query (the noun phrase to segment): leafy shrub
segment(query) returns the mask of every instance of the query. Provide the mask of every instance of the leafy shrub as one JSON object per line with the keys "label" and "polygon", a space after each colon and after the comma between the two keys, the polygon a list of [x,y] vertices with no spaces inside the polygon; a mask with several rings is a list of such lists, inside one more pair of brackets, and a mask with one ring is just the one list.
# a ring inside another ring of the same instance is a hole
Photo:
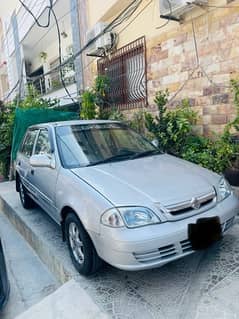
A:
{"label": "leafy shrub", "polygon": [[96,108],[95,97],[95,93],[91,90],[85,90],[82,95],[81,97],[82,99],[80,116],[81,118],[86,120],[95,119],[96,115]]}
{"label": "leafy shrub", "polygon": [[132,117],[129,121],[128,123],[130,127],[139,133],[143,135],[147,136],[148,134],[145,124],[145,114],[146,114],[144,110],[140,110],[136,112],[135,111]]}
{"label": "leafy shrub", "polygon": [[82,100],[81,107],[80,117],[83,119],[94,119],[97,117],[102,119],[107,117],[107,112],[104,111],[103,107],[106,103],[106,93],[109,87],[109,79],[105,76],[97,76],[94,82],[94,84],[92,88],[84,91],[81,97]]}
{"label": "leafy shrub", "polygon": [[226,139],[222,136],[214,140],[205,137],[199,136],[189,136],[180,155],[184,159],[200,165],[215,172],[220,173],[224,172],[226,168],[230,167],[233,160],[235,156],[235,144],[231,143],[230,141]]}
{"label": "leafy shrub", "polygon": [[192,110],[187,100],[183,100],[181,105],[172,110],[167,110],[166,105],[168,101],[169,91],[158,91],[156,95],[155,102],[158,107],[158,114],[155,118],[149,113],[145,113],[146,127],[151,134],[158,140],[160,149],[165,152],[172,153],[176,155],[180,155],[181,150],[185,142],[187,136],[193,133],[192,132],[193,125],[195,124],[197,117],[197,113]]}
{"label": "leafy shrub", "polygon": [[[17,102],[16,100],[8,104],[0,106],[0,164],[1,172],[6,178],[9,172],[11,148],[12,142],[15,113]],[[58,104],[58,99],[44,99],[39,96],[37,90],[31,84],[27,88],[27,92],[25,98],[19,102],[19,108],[27,109],[34,108],[47,108],[52,107]]]}

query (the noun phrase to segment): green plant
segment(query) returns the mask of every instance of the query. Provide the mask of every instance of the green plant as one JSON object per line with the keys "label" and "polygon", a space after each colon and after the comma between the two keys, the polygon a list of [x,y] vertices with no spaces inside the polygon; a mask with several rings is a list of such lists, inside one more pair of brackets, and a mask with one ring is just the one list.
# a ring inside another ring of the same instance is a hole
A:
{"label": "green plant", "polygon": [[[1,172],[6,178],[9,172],[10,160],[10,156],[11,150],[13,129],[14,125],[15,113],[17,102],[15,99],[14,101],[6,105],[1,104],[0,111],[0,162]],[[19,108],[27,109],[34,108],[45,108],[54,107],[58,103],[57,99],[44,99],[39,96],[37,91],[32,84],[27,87],[27,90],[25,98],[19,102]]]}
{"label": "green plant", "polygon": [[43,59],[44,63],[46,61],[47,57],[47,53],[43,51],[41,52],[40,53],[40,58]]}
{"label": "green plant", "polygon": [[[109,87],[109,81],[108,77],[104,76],[97,76],[95,80],[92,88],[84,91],[81,97],[82,101],[81,110],[80,115],[82,119],[93,119],[97,117],[102,119],[105,118],[109,117],[108,113],[109,112],[104,110],[104,106],[106,103],[106,93]],[[98,111],[97,109],[98,106]]]}
{"label": "green plant", "polygon": [[54,91],[54,89],[58,89],[62,87],[62,84],[60,80],[52,80],[51,83],[51,87]]}
{"label": "green plant", "polygon": [[143,135],[148,135],[145,124],[145,112],[144,110],[140,110],[136,112],[135,111],[132,117],[128,122],[129,126],[133,129],[139,133]]}
{"label": "green plant", "polygon": [[151,134],[158,140],[159,144],[159,148],[163,151],[175,154],[176,155],[180,155],[181,149],[185,142],[186,137],[192,134],[192,130],[193,126],[196,122],[197,118],[197,113],[193,111],[189,104],[188,100],[183,100],[179,106],[172,110],[168,110],[166,106],[168,99],[169,94],[168,90],[156,92],[155,102],[158,107],[158,114],[155,118],[149,113],[145,113],[145,123],[146,127]]}
{"label": "green plant", "polygon": [[234,95],[234,104],[236,112],[236,114],[235,118],[226,125],[224,131],[224,135],[229,136],[231,133],[232,128],[238,132],[239,132],[239,80],[233,79],[231,81],[231,89]]}
{"label": "green plant", "polygon": [[95,93],[91,90],[85,90],[82,95],[81,98],[82,99],[80,117],[83,119],[87,119],[87,120],[96,118],[96,108],[95,97]]}
{"label": "green plant", "polygon": [[225,139],[223,135],[213,140],[205,137],[199,136],[189,136],[187,139],[181,154],[181,157],[186,160],[190,161],[194,163],[202,166],[206,168],[214,171],[218,173],[221,173],[225,171],[225,169],[231,166],[231,162],[235,159],[235,144],[231,143],[230,141]]}

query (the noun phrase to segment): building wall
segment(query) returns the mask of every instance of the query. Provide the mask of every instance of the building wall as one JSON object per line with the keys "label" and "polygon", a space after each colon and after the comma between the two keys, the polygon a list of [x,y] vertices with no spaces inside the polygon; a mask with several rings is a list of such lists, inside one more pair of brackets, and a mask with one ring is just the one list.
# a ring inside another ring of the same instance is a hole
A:
{"label": "building wall", "polygon": [[[171,21],[164,27],[166,20],[160,19],[159,0],[144,0],[132,17],[118,27],[115,31],[119,33],[119,48],[145,34],[147,46],[147,78],[149,110],[155,113],[156,109],[153,101],[156,91],[168,88],[170,92],[170,98],[174,97],[169,107],[177,106],[183,98],[189,98],[192,107],[199,113],[200,117],[198,128],[201,133],[209,134],[213,131],[219,132],[228,121],[234,117],[235,113],[232,94],[229,87],[230,79],[238,77],[239,70],[239,8],[195,8],[184,16],[184,20],[180,23]],[[122,1],[106,1],[109,9],[104,13],[92,5],[93,0],[89,1],[88,12],[90,19],[90,26],[100,20],[111,21],[119,11],[117,6],[122,5]],[[198,51],[200,66],[198,66],[195,48],[192,23],[193,20]],[[227,0],[209,1],[209,5],[226,6]],[[96,63],[92,63],[91,69],[93,78],[97,74]],[[239,0],[229,1],[231,6],[239,6]],[[99,11],[97,20],[97,10]]]}
{"label": "building wall", "polygon": [[7,67],[6,62],[7,64],[4,47],[3,27],[1,19],[0,20],[0,100],[5,98],[4,97],[6,96],[9,86],[8,83],[7,71]]}

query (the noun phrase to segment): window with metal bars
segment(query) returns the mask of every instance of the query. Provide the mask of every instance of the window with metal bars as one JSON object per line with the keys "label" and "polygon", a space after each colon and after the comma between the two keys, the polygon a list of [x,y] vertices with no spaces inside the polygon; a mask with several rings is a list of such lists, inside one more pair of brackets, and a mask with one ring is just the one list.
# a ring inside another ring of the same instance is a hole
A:
{"label": "window with metal bars", "polygon": [[147,106],[146,68],[146,50],[145,37],[141,37],[118,50],[109,56],[98,60],[98,74],[107,76],[110,83],[110,87],[106,95],[104,106],[106,108],[111,108],[115,107],[121,110]]}

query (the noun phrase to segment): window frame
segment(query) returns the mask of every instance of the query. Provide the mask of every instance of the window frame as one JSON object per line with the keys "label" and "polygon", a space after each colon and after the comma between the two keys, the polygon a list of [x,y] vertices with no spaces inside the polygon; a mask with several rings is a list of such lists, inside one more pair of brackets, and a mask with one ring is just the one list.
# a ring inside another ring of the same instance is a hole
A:
{"label": "window frame", "polygon": [[49,154],[47,152],[47,155],[50,155],[53,153],[52,148],[51,138],[49,133],[49,129],[47,128],[39,128],[39,131],[36,138],[34,148],[32,154],[35,155],[40,155],[35,153],[36,152],[36,148],[39,137],[42,131],[46,131],[48,136],[48,140],[50,148],[50,150]]}
{"label": "window frame", "polygon": [[[29,159],[34,153],[35,149],[36,140],[37,140],[40,129],[38,128],[31,128],[27,130],[25,134],[24,138],[19,149],[19,151],[24,157]],[[36,131],[35,139],[34,140],[32,149],[31,154],[32,155],[28,156],[23,152],[23,148],[25,144],[28,134],[30,134],[30,132],[33,132]]]}
{"label": "window frame", "polygon": [[[112,107],[108,104],[110,104],[120,110],[139,108],[148,107],[147,76],[147,70],[146,47],[146,42],[145,35],[133,41],[112,53],[110,59],[106,57],[99,59],[97,62],[98,75],[107,76],[107,71],[110,66],[112,68],[108,73],[112,75],[113,73],[113,77],[109,75],[109,81],[111,78],[113,82],[117,82],[117,76],[122,77],[120,80],[120,85],[115,90],[115,84],[109,91],[117,93],[116,98],[122,97],[121,101],[111,101],[112,97],[114,93],[109,94],[107,98],[107,92],[105,98],[109,100],[104,102],[103,106],[106,110]],[[132,84],[130,88],[130,86],[127,82],[127,78],[128,76],[127,71],[130,67],[133,75],[138,86],[134,88],[134,91],[132,91]],[[129,61],[133,58],[138,57],[136,56],[142,55],[142,62],[141,60]],[[139,64],[141,73],[139,74],[136,72],[138,64]],[[133,96],[136,95],[136,98],[132,100],[130,96]],[[143,90],[141,91],[140,85],[144,84],[143,85]],[[129,66],[126,65],[128,61],[130,62]],[[114,71],[111,71],[114,69],[114,65],[116,66]],[[118,72],[120,69],[120,73]]]}

